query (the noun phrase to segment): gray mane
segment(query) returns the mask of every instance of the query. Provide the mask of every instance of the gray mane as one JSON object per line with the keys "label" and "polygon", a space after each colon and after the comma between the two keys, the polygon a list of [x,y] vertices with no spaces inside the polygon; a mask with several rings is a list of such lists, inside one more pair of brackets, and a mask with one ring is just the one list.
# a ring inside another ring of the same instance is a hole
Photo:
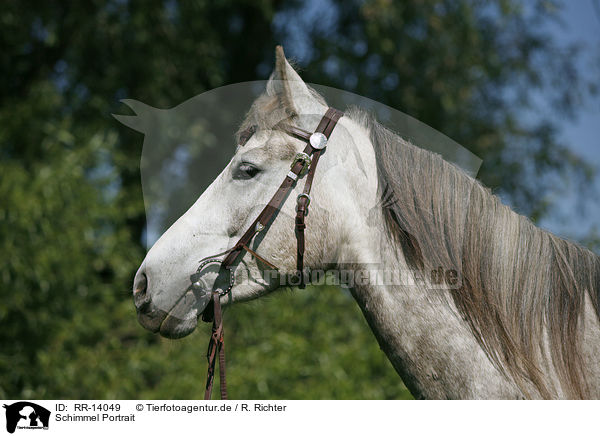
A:
{"label": "gray mane", "polygon": [[438,155],[415,146],[385,128],[361,110],[352,109],[346,115],[369,131],[376,155],[381,205],[388,233],[410,266],[425,273],[439,267],[459,271],[459,285],[450,289],[448,302],[452,301],[489,357],[500,370],[513,379],[526,394],[534,387],[545,399],[556,396],[555,390],[544,375],[551,371],[556,372],[562,391],[570,398],[584,398],[588,395],[582,367],[582,323],[586,294],[599,317],[600,257],[588,250],[536,227],[526,218],[514,212],[478,182]]}

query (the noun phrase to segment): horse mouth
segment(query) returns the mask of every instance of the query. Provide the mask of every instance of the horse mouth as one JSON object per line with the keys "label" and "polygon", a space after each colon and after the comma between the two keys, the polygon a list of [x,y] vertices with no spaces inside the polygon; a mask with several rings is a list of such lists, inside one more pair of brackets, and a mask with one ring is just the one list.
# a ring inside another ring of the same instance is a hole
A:
{"label": "horse mouth", "polygon": [[148,289],[149,285],[147,278],[142,274],[143,279],[139,280],[134,291],[134,303],[136,308],[138,321],[143,327],[154,333],[158,333],[165,338],[174,339],[182,338],[190,334],[195,330],[199,318],[206,310],[209,305],[212,294],[211,290],[217,277],[217,273],[206,270],[201,274],[194,274],[183,293],[179,290],[157,287],[152,294]]}
{"label": "horse mouth", "polygon": [[179,339],[189,335],[194,331],[197,325],[197,317],[195,316],[184,319],[180,319],[172,315],[168,314],[160,325],[159,334],[164,337],[170,339]]}
{"label": "horse mouth", "polygon": [[[137,313],[138,322],[145,328],[154,333],[158,333],[162,336],[169,339],[177,339],[185,337],[194,331],[197,325],[198,319],[202,312],[198,308],[199,302],[192,290],[187,290],[168,311],[163,310],[157,307],[150,301],[138,308]],[[203,312],[206,307],[202,307]]]}

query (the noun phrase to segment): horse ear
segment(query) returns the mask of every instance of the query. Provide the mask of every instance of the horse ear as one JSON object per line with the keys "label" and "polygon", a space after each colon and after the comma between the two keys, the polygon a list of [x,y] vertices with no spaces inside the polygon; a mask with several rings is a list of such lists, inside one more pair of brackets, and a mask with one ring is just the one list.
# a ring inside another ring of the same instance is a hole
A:
{"label": "horse ear", "polygon": [[271,96],[277,96],[286,109],[293,115],[298,115],[304,113],[310,113],[315,111],[315,105],[320,105],[320,103],[313,95],[310,90],[287,60],[284,53],[282,46],[277,46],[275,52],[276,58],[275,65],[275,69],[271,75],[267,84],[267,94]]}

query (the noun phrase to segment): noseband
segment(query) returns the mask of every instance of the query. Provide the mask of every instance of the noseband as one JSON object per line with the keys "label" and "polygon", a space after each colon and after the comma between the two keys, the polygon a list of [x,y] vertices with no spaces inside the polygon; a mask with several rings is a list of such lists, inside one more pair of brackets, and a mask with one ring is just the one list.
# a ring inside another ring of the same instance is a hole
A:
{"label": "noseband", "polygon": [[[227,399],[225,357],[222,313],[219,298],[230,293],[234,283],[234,273],[231,266],[247,252],[273,271],[279,269],[248,247],[258,233],[265,231],[276,213],[280,209],[299,178],[306,176],[303,192],[297,196],[295,231],[297,242],[297,267],[296,274],[299,288],[305,288],[304,265],[305,237],[304,239],[305,220],[311,200],[310,193],[318,161],[337,122],[344,113],[333,108],[328,108],[313,134],[296,127],[286,127],[285,132],[308,143],[303,151],[297,154],[291,164],[290,170],[270,201],[234,246],[224,252],[201,259],[197,272],[192,277],[192,288],[198,290],[202,288],[202,284],[198,280],[203,269],[210,264],[220,264],[220,273],[225,272],[229,275],[229,282],[225,290],[213,291],[211,300],[202,315],[202,319],[207,322],[213,321],[212,332],[207,353],[208,371],[204,400],[211,398],[217,354],[219,358],[221,399]],[[252,128],[243,133],[242,137],[246,142],[256,129]],[[225,255],[223,260],[218,259]]]}

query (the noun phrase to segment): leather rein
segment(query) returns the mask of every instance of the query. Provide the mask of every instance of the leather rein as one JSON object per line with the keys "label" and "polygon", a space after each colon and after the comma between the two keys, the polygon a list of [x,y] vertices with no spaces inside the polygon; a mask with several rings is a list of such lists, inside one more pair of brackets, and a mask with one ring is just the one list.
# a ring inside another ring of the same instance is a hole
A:
{"label": "leather rein", "polygon": [[[223,322],[220,298],[230,293],[234,283],[234,274],[232,266],[245,252],[249,253],[264,265],[274,270],[279,269],[249,247],[249,245],[256,235],[267,228],[276,212],[280,209],[299,178],[307,175],[303,191],[297,197],[295,228],[297,243],[297,266],[296,275],[299,281],[298,287],[305,288],[304,260],[305,243],[304,232],[306,227],[305,220],[311,200],[310,194],[314,177],[319,159],[338,120],[343,116],[343,112],[329,107],[312,134],[296,127],[286,127],[285,132],[308,143],[303,151],[297,154],[291,164],[291,168],[280,186],[266,206],[235,245],[224,252],[201,259],[198,269],[192,278],[192,289],[201,289],[202,285],[197,279],[203,268],[212,263],[220,264],[220,273],[225,271],[229,272],[229,283],[226,289],[212,292],[211,300],[202,314],[202,319],[207,322],[213,321],[212,332],[207,350],[208,370],[204,400],[211,399],[217,356],[219,363],[220,388],[221,400],[227,400],[227,394]],[[245,142],[254,134],[255,128],[250,128],[240,138]],[[218,259],[222,256],[226,257],[222,260]]]}

